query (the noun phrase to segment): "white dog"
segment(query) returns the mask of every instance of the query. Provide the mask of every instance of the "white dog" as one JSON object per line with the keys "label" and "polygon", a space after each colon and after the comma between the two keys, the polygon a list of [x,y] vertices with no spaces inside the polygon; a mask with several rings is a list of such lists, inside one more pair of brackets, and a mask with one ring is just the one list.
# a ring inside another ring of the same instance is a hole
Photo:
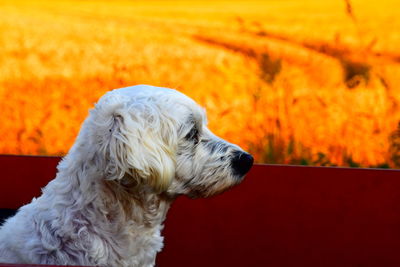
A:
{"label": "white dog", "polygon": [[56,177],[43,190],[43,195],[21,208],[15,216],[7,220],[0,229],[0,262],[11,263],[33,263],[67,265],[130,266],[154,266],[156,254],[163,247],[163,238],[160,234],[167,211],[172,201],[179,195],[187,195],[191,197],[207,197],[221,192],[239,183],[252,166],[253,158],[237,146],[229,143],[215,136],[207,129],[205,113],[194,101],[175,90],[142,85],[110,91],[101,98],[84,123],[75,143],[67,155],[59,165]]}

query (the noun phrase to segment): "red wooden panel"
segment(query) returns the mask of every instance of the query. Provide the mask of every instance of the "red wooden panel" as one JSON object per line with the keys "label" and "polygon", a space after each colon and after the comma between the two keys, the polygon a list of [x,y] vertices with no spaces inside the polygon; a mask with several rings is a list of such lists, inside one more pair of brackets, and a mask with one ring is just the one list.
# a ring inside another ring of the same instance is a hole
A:
{"label": "red wooden panel", "polygon": [[[223,194],[209,199],[190,200],[182,197],[174,203],[167,217],[165,231],[165,248],[157,257],[157,266],[324,266],[400,266],[400,170],[380,170],[267,165],[256,165],[242,184]],[[0,156],[0,167],[2,171],[0,193],[0,208],[13,208],[29,201],[49,179],[54,177],[55,167],[59,158],[33,157],[18,157]]]}
{"label": "red wooden panel", "polygon": [[400,172],[393,170],[378,170],[282,166],[255,166],[248,177],[241,185],[222,195],[211,199],[195,200],[179,199],[168,214],[165,232],[166,248],[159,254],[158,261],[161,267],[163,262],[175,262],[174,266],[400,266]]}
{"label": "red wooden panel", "polygon": [[31,202],[32,198],[41,194],[41,188],[45,186],[49,181],[55,177],[56,167],[60,159],[59,157],[29,156],[0,155],[0,208],[8,208],[15,209],[27,203]]}

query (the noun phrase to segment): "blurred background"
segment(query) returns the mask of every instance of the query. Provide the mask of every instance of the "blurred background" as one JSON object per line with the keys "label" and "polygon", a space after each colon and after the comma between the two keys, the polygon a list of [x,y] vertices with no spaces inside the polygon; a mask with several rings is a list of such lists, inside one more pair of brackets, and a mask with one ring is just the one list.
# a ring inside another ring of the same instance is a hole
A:
{"label": "blurred background", "polygon": [[400,11],[397,0],[325,0],[203,1],[130,1],[126,0],[106,1],[49,1],[0,0],[0,154],[65,155],[73,142],[88,111],[102,94],[111,89],[138,84],[147,84],[175,88],[193,98],[207,109],[210,128],[217,134],[253,153],[258,163],[271,163],[337,166],[400,168]]}

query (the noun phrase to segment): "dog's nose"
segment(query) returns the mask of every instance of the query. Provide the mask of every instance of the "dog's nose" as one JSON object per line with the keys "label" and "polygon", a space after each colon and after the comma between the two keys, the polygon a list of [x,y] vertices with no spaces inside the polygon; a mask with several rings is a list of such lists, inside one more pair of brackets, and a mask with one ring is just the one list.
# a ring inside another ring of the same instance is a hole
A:
{"label": "dog's nose", "polygon": [[254,159],[253,158],[251,155],[245,152],[237,151],[236,153],[235,151],[232,160],[232,167],[234,171],[236,174],[241,176],[245,174],[249,171],[253,164]]}

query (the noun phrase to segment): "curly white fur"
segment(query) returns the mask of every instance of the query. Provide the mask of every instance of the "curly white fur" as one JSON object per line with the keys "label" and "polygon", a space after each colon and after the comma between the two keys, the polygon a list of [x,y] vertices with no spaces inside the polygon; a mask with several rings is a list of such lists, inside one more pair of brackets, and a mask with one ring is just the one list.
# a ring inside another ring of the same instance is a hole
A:
{"label": "curly white fur", "polygon": [[205,113],[193,100],[174,90],[141,85],[111,91],[101,98],[84,123],[75,143],[65,158],[59,163],[57,176],[45,187],[41,196],[21,208],[15,216],[7,220],[0,229],[0,262],[13,263],[33,263],[67,265],[128,266],[154,266],[156,254],[163,248],[163,238],[160,234],[167,211],[172,201],[178,196],[183,194],[193,197],[206,197],[223,191],[240,182],[252,163],[252,157],[236,146],[218,138],[207,129]]}

